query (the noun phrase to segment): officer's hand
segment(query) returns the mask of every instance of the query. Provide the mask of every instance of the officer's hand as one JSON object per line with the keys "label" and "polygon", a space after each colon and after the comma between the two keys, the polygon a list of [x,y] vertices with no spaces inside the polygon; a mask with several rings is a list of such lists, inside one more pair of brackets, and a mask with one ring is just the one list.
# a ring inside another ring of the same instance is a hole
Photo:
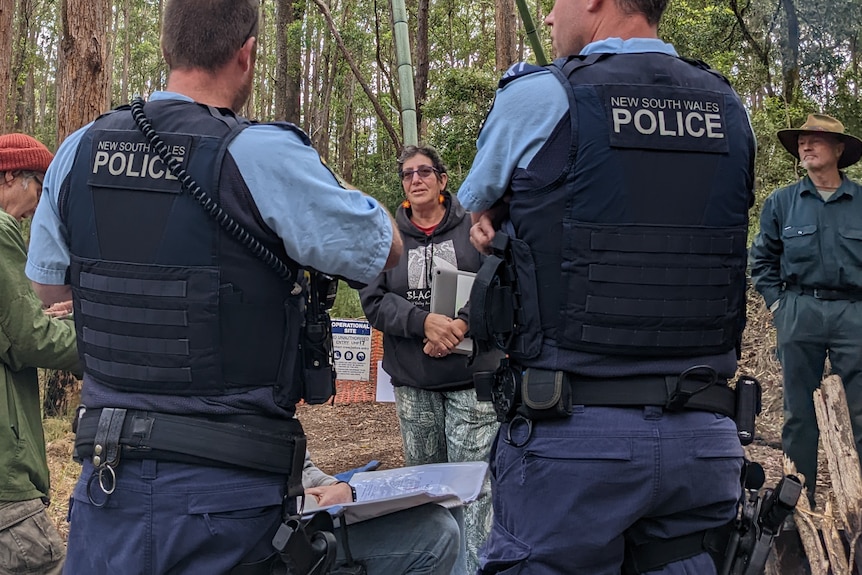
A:
{"label": "officer's hand", "polygon": [[320,507],[353,502],[351,487],[346,483],[341,482],[336,484],[309,488],[305,490],[306,496],[310,496],[315,498]]}
{"label": "officer's hand", "polygon": [[466,322],[462,319],[456,317],[449,325],[452,332],[458,339],[459,344],[465,337],[468,330],[468,326]]}
{"label": "officer's hand", "polygon": [[470,214],[473,224],[470,230],[470,240],[472,244],[480,253],[490,254],[490,246],[495,234],[495,227],[489,210],[484,212]]}

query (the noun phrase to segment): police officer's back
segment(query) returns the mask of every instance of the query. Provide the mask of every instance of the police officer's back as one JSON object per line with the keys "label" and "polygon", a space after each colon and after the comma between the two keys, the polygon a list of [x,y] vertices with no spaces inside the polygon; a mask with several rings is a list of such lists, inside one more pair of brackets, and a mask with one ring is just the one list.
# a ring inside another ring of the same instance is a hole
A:
{"label": "police officer's back", "polygon": [[85,370],[81,409],[77,420],[76,453],[84,467],[72,499],[66,573],[222,573],[272,554],[272,536],[280,522],[287,489],[299,489],[306,440],[294,413],[299,397],[309,397],[311,383],[332,383],[328,370],[321,381],[310,377],[306,356],[309,303],[305,267],[366,282],[400,257],[400,241],[385,210],[362,193],[342,189],[299,129],[287,123],[253,124],[236,114],[248,97],[252,85],[259,6],[257,0],[173,0],[165,5],[162,47],[170,70],[167,91],[154,93],[144,106],[114,110],[70,136],[62,145],[45,179],[45,193],[34,222],[27,272],[46,304],[73,296],[79,351]]}
{"label": "police officer's back", "polygon": [[[489,342],[505,342],[510,364],[497,375],[496,402],[504,419],[493,463],[496,522],[488,546],[488,568],[504,558],[529,573],[616,573],[625,551],[651,541],[671,541],[672,553],[636,569],[707,573],[716,569],[700,543],[708,530],[725,524],[735,516],[742,452],[733,420],[733,396],[725,382],[735,372],[737,348],[744,321],[746,215],[752,199],[754,140],[742,103],[725,80],[701,63],[679,59],[673,47],[656,39],[656,30],[665,2],[558,0],[547,20],[560,59],[546,69],[520,64],[505,75],[480,137],[476,159],[458,197],[474,214],[473,241],[487,252],[494,237],[495,255],[515,269],[500,264],[498,278],[487,282],[488,301],[471,298],[471,336],[483,331]],[[492,310],[501,293],[514,293],[514,328],[500,327]],[[473,324],[477,306],[486,311],[487,324]],[[508,403],[501,390],[514,390]]]}

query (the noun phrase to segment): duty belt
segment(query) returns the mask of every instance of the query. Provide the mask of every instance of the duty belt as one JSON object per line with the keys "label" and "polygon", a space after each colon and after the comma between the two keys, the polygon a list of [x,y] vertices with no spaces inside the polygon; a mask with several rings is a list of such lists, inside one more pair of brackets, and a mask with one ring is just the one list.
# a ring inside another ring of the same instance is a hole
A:
{"label": "duty belt", "polygon": [[78,460],[92,458],[95,467],[105,464],[114,466],[121,459],[151,459],[183,462],[214,466],[236,466],[276,473],[300,476],[305,454],[305,438],[300,422],[294,418],[281,420],[257,416],[239,416],[206,418],[174,415],[155,412],[107,408],[84,410],[77,419],[74,457]]}
{"label": "duty belt", "polygon": [[710,383],[694,379],[681,379],[677,376],[637,376],[625,378],[597,379],[585,378],[566,373],[564,377],[572,390],[572,405],[630,406],[660,406],[670,410],[680,409],[710,411],[734,418],[736,400],[735,391],[722,382]]}
{"label": "duty belt", "polygon": [[845,300],[854,302],[858,301],[862,301],[862,289],[839,289],[817,288],[792,284],[788,284],[784,288],[799,294],[808,295],[818,299],[829,301]]}

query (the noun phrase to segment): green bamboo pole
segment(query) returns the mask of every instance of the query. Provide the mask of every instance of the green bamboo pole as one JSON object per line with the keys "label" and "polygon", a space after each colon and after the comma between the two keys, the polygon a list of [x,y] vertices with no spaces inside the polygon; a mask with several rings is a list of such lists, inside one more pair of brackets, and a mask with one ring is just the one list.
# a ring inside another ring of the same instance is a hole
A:
{"label": "green bamboo pole", "polygon": [[407,23],[407,13],[404,0],[392,0],[392,6],[394,25],[394,35],[399,83],[400,87],[400,100],[402,121],[403,139],[404,145],[418,145],[418,136],[417,117],[413,76],[413,68],[411,60],[409,38]]}
{"label": "green bamboo pole", "polygon": [[536,29],[534,21],[525,0],[516,0],[516,4],[523,22],[527,38],[536,57],[536,62],[540,65],[546,65],[548,62],[545,56],[541,42]]}

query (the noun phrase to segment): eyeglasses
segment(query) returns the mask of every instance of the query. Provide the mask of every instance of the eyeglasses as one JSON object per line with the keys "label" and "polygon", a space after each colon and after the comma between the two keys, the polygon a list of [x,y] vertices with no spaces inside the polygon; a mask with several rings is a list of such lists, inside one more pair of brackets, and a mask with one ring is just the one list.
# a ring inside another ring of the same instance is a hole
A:
{"label": "eyeglasses", "polygon": [[39,187],[37,193],[37,201],[41,200],[41,196],[43,191],[43,182],[44,176],[34,175],[33,174],[32,179],[38,183]]}
{"label": "eyeglasses", "polygon": [[430,177],[431,175],[440,172],[435,168],[427,166],[422,166],[415,170],[409,170],[401,172],[401,177],[402,181],[412,181],[414,174],[419,174],[420,177],[424,179]]}

